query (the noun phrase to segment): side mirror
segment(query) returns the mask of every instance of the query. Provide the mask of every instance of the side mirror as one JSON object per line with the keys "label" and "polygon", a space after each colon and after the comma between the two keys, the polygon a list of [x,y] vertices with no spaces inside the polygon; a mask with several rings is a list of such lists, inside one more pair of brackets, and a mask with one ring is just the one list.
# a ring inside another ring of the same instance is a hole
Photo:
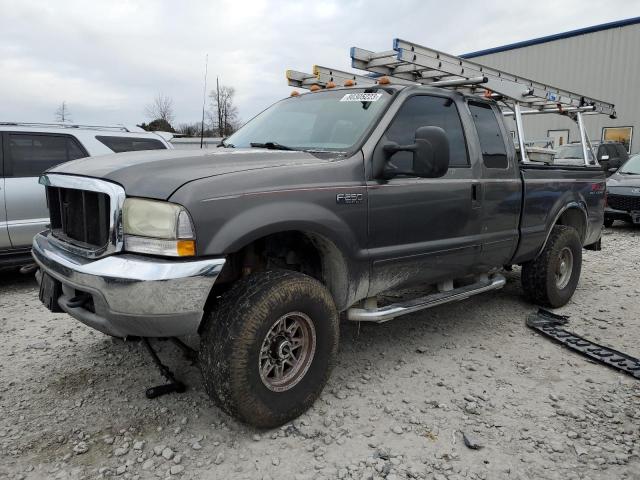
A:
{"label": "side mirror", "polygon": [[396,153],[402,151],[409,151],[413,153],[413,167],[411,171],[398,171],[393,173],[398,174],[404,174],[427,178],[436,178],[444,176],[448,170],[450,158],[449,149],[449,142],[445,132],[442,128],[433,126],[427,126],[417,128],[415,135],[415,143],[411,145],[399,145],[394,142],[386,144],[383,148],[387,161]]}
{"label": "side mirror", "polygon": [[605,155],[607,154],[603,155],[600,158],[600,160],[604,160],[605,161],[610,159],[609,155]]}

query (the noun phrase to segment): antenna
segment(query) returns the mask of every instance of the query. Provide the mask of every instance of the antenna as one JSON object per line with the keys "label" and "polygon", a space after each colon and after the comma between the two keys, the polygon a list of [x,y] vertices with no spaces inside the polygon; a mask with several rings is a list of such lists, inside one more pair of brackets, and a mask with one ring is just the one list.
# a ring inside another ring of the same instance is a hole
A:
{"label": "antenna", "polygon": [[203,96],[202,112],[201,127],[201,137],[200,148],[203,149],[204,127],[205,108],[206,98],[207,79],[208,69],[208,52],[205,58],[205,73],[204,77]]}
{"label": "antenna", "polygon": [[222,130],[222,111],[220,105],[220,95],[219,82],[219,78],[220,77],[216,76],[216,85],[217,105],[218,127],[219,135],[224,138],[224,133]]}

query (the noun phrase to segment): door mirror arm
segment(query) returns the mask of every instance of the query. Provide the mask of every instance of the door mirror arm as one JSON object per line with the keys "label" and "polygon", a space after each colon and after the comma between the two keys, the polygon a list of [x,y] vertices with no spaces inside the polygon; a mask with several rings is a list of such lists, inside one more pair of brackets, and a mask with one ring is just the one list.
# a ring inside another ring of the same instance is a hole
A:
{"label": "door mirror arm", "polygon": [[405,151],[416,152],[419,147],[417,139],[416,143],[409,145],[400,145],[394,142],[391,142],[383,146],[383,150],[387,158],[388,159],[396,153],[398,152]]}

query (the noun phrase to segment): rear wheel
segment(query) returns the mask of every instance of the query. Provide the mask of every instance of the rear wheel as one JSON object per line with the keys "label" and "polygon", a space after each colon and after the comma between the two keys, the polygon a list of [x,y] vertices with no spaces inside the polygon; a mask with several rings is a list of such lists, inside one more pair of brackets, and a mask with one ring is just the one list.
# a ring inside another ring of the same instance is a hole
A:
{"label": "rear wheel", "polygon": [[554,308],[561,307],[569,301],[574,293],[578,283],[581,271],[582,247],[578,232],[572,227],[557,225],[553,229],[543,251],[536,259],[522,265],[521,281],[525,295],[532,301],[541,305]]}
{"label": "rear wheel", "polygon": [[323,285],[311,277],[295,272],[282,270],[257,273],[238,281],[222,298],[220,303],[207,319],[201,338],[200,363],[206,390],[212,398],[225,412],[255,427],[273,428],[297,417],[311,406],[324,387],[336,358],[339,336],[338,315],[331,295]]}

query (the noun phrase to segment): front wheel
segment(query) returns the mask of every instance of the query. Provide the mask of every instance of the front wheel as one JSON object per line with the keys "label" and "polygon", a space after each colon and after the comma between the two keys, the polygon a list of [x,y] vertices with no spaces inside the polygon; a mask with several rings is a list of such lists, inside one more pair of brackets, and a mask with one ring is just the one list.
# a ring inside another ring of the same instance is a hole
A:
{"label": "front wheel", "polygon": [[581,272],[582,248],[580,237],[577,231],[573,227],[555,225],[552,230],[544,249],[536,259],[522,265],[521,281],[525,295],[532,301],[547,307],[555,308],[563,306],[570,300],[576,289]]}
{"label": "front wheel", "polygon": [[297,417],[309,408],[320,394],[327,381],[336,358],[339,338],[339,318],[331,295],[321,283],[311,277],[295,272],[274,270],[251,275],[238,281],[231,290],[224,295],[215,310],[209,314],[201,337],[200,364],[206,390],[219,407],[229,414],[248,424],[263,428],[277,427]]}

